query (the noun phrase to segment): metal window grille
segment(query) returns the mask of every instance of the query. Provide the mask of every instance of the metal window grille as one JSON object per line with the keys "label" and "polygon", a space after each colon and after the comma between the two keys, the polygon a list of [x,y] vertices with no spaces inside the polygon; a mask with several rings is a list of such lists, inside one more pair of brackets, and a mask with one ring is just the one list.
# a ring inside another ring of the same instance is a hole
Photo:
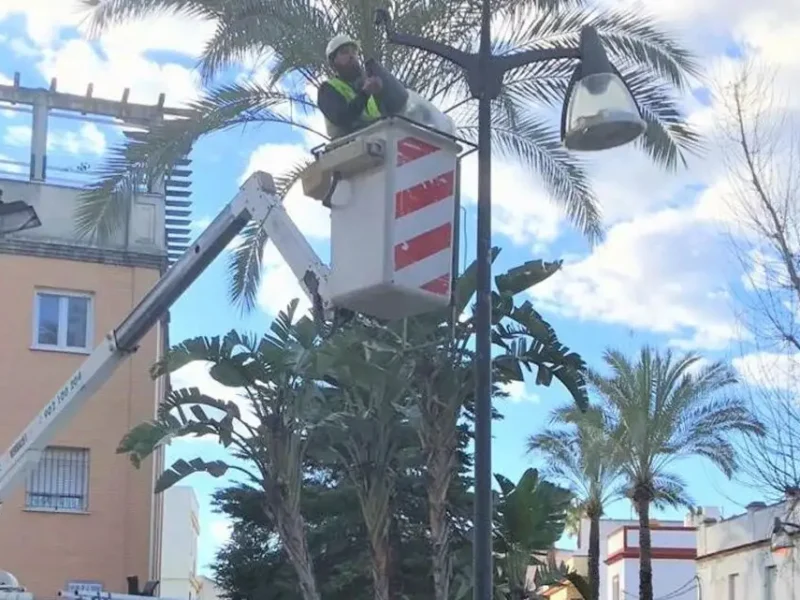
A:
{"label": "metal window grille", "polygon": [[58,511],[88,511],[89,473],[89,450],[80,448],[48,447],[44,452],[37,466],[28,476],[26,495],[26,507],[32,509]]}

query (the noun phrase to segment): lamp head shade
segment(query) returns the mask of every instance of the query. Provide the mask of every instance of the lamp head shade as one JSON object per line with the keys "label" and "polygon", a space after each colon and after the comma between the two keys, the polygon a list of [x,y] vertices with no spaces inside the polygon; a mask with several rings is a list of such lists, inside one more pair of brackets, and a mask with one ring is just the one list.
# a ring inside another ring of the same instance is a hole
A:
{"label": "lamp head shade", "polygon": [[647,129],[635,100],[617,70],[610,64],[597,34],[593,28],[587,27],[581,33],[581,62],[577,65],[569,84],[562,114],[561,135],[565,147],[574,151],[598,151],[622,146],[634,140]]}

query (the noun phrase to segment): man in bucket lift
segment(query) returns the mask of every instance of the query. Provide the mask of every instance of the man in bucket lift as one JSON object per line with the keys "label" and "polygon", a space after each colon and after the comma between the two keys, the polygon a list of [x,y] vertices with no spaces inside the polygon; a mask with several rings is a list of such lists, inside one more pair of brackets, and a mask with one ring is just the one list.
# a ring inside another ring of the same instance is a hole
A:
{"label": "man in bucket lift", "polygon": [[319,87],[317,103],[325,118],[329,136],[333,139],[347,135],[382,117],[380,103],[378,96],[384,87],[380,77],[366,75],[359,59],[359,43],[346,34],[340,34],[333,37],[327,45],[326,52],[328,63],[335,75]]}

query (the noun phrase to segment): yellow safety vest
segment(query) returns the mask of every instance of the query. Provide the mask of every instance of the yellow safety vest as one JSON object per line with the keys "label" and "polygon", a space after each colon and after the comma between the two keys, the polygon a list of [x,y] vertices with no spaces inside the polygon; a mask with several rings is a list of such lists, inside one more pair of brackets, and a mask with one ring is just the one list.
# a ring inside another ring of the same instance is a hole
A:
{"label": "yellow safety vest", "polygon": [[[334,77],[328,80],[328,83],[349,102],[356,98],[356,92],[347,82],[339,78]],[[362,118],[366,121],[372,121],[380,119],[382,115],[374,96],[370,96],[362,113]],[[333,124],[326,120],[328,130],[330,137],[338,137],[343,134]]]}

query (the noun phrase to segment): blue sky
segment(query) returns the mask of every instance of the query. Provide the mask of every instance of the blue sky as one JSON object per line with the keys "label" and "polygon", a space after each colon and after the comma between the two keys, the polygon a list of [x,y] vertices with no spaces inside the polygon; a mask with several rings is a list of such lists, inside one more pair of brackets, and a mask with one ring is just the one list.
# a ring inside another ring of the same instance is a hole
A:
{"label": "blue sky", "polygon": [[[713,151],[677,174],[663,174],[635,151],[625,147],[593,158],[592,170],[608,228],[606,240],[592,248],[572,229],[532,175],[512,164],[494,161],[495,244],[503,247],[497,271],[533,258],[567,260],[563,272],[530,293],[535,305],[556,329],[563,342],[598,367],[604,347],[614,346],[632,353],[645,343],[695,350],[710,358],[731,359],[742,369],[749,359],[735,317],[735,299],[745,292],[726,237],[731,222],[724,200],[728,186],[719,153]],[[79,18],[72,1],[4,0],[0,6],[0,79],[10,79],[17,70],[26,86],[46,85],[56,75],[61,90],[82,94],[92,81],[96,97],[121,98],[122,88],[131,87],[131,101],[153,103],[162,91],[172,106],[196,94],[198,82],[191,69],[196,55],[210,31],[207,25],[162,18],[119,28],[99,40],[87,41],[77,29]],[[784,68],[787,90],[800,72],[791,43],[800,31],[800,9],[789,0],[767,0],[756,7],[746,1],[670,2],[666,8],[656,0],[637,3],[655,13],[704,59],[714,77],[728,78],[745,47]],[[284,127],[266,126],[216,135],[198,143],[193,152],[193,215],[197,231],[232,197],[245,174],[257,168],[278,174],[318,141]],[[227,302],[226,256],[216,260],[172,310],[171,339],[220,334],[233,328],[263,332],[275,310],[299,293],[280,258],[269,250],[258,310],[244,317]],[[511,399],[497,403],[505,419],[495,424],[494,469],[513,479],[537,461],[524,455],[524,440],[543,427],[550,409],[568,400],[560,387],[541,388],[529,383]],[[106,148],[119,140],[119,133],[108,126],[52,119],[49,165],[70,171],[83,161],[96,166]],[[696,504],[721,506],[727,516],[741,510],[758,492],[728,480],[701,460],[675,465],[688,482]],[[198,476],[189,480],[200,500],[202,527],[199,567],[203,570],[227,532],[227,524],[209,510],[209,494],[221,482]],[[290,212],[323,257],[327,255],[326,213],[296,191],[287,200]],[[28,114],[0,112],[0,160],[27,161]],[[697,84],[685,103],[699,130],[711,134],[719,111],[706,85]],[[470,261],[474,248],[474,168],[467,164],[462,187],[468,212],[466,254]],[[224,457],[223,451],[207,441],[174,443],[167,457]],[[210,385],[198,370],[183,372],[181,381],[195,385]],[[609,516],[626,519],[633,514],[625,502],[610,507]],[[264,76],[262,66],[250,64],[250,77]],[[658,516],[680,518],[681,512],[667,512]],[[15,165],[0,162],[0,171]]]}

